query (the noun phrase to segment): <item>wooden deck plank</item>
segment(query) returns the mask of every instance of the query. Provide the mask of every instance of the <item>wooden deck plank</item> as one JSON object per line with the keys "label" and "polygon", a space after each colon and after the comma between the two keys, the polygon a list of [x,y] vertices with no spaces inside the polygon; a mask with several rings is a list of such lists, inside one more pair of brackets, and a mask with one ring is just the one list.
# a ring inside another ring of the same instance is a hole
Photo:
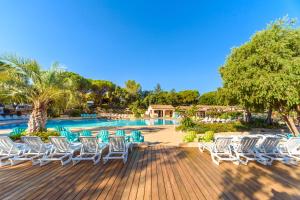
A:
{"label": "wooden deck plank", "polygon": [[175,199],[179,199],[179,200],[183,199],[179,190],[179,188],[178,184],[179,184],[176,180],[173,172],[171,168],[171,164],[169,163],[169,159],[168,155],[166,155],[164,148],[161,148],[161,152],[164,160],[164,164],[166,167],[169,179],[170,179],[170,184],[171,184],[174,196]]}
{"label": "wooden deck plank", "polygon": [[80,170],[75,170],[74,172],[74,168],[77,168],[77,166],[73,166],[75,167],[70,169],[71,172],[70,175],[66,176],[64,176],[64,181],[59,184],[54,186],[56,187],[49,191],[49,193],[47,194],[42,198],[39,197],[38,199],[49,199],[53,200],[58,199],[64,199],[63,196],[63,195],[68,194],[71,192],[74,187],[77,181],[82,179],[88,173],[90,169],[89,167],[85,167],[84,163],[83,165],[83,162],[81,166],[78,165],[78,168],[81,167]]}
{"label": "wooden deck plank", "polygon": [[126,173],[130,167],[131,166],[130,163],[132,163],[137,162],[134,160],[139,160],[140,150],[138,149],[131,154],[133,155],[130,155],[128,160],[126,164],[122,169],[119,174],[119,175],[106,196],[106,199],[113,199],[115,195],[116,192],[120,192],[119,187],[119,185],[122,180],[126,174]]}
{"label": "wooden deck plank", "polygon": [[131,160],[128,161],[128,165],[121,176],[118,181],[110,191],[110,192],[107,197],[107,199],[119,199],[121,196],[125,187],[124,183],[125,184],[129,176],[130,172],[131,171],[133,166],[137,164],[138,160],[139,160],[140,152],[141,151],[138,150],[134,151],[134,155],[133,155]]}
{"label": "wooden deck plank", "polygon": [[167,199],[166,188],[165,186],[166,184],[164,180],[164,179],[161,166],[162,159],[160,155],[160,150],[161,146],[157,146],[155,149],[155,158],[157,169],[157,186],[159,195],[159,199],[165,200]]}
{"label": "wooden deck plank", "polygon": [[139,181],[138,190],[136,198],[137,200],[142,199],[144,198],[145,186],[146,182],[146,178],[147,162],[148,152],[149,148],[145,149],[143,149],[144,153],[143,154],[143,162],[141,168],[140,177]]}
{"label": "wooden deck plank", "polygon": [[182,177],[178,169],[178,164],[175,160],[172,154],[171,155],[170,147],[164,147],[164,152],[168,157],[168,162],[169,160],[170,167],[174,176],[180,192],[183,199],[190,199],[190,196],[186,187],[185,183],[182,179]]}
{"label": "wooden deck plank", "polygon": [[139,182],[141,174],[141,170],[143,163],[143,154],[141,154],[141,159],[138,160],[137,168],[134,178],[133,182],[129,196],[128,200],[132,200],[136,199],[137,194],[139,185]]}
{"label": "wooden deck plank", "polygon": [[[83,199],[84,200],[88,199],[92,199],[92,197],[97,189],[97,188],[102,182],[106,177],[107,175],[113,171],[112,169],[116,167],[120,163],[109,161],[104,165],[103,166],[104,170],[101,172],[99,172],[98,176],[94,177],[95,179],[91,182],[94,183],[90,185],[90,187],[85,189],[85,194],[80,197],[79,199]],[[78,199],[76,196],[75,199]]]}
{"label": "wooden deck plank", "polygon": [[[194,179],[194,173],[189,171],[189,167],[187,167],[184,163],[183,158],[184,160],[185,155],[182,151],[177,148],[173,148],[172,150],[176,155],[175,157],[176,161],[179,165],[183,174],[184,174],[186,180],[189,188],[189,185],[199,200],[200,199],[204,200],[206,199],[204,195],[201,190],[202,188],[203,187],[198,187],[198,180],[196,179]],[[195,197],[190,197],[193,198]]]}
{"label": "wooden deck plank", "polygon": [[58,188],[54,187],[56,188],[48,187],[54,185],[60,185],[64,180],[64,178],[70,175],[71,175],[72,171],[75,170],[80,170],[84,167],[83,166],[79,166],[75,169],[70,165],[64,166],[60,166],[60,163],[55,163],[55,168],[56,168],[60,171],[58,171],[53,175],[47,179],[45,179],[37,184],[33,187],[31,187],[32,190],[36,190],[35,191],[34,193],[28,193],[22,196],[20,199],[31,199],[40,198],[45,196],[50,192],[56,190],[58,190]]}
{"label": "wooden deck plank", "polygon": [[75,200],[79,200],[83,198],[84,196],[88,196],[88,192],[90,188],[92,188],[95,184],[96,186],[97,181],[105,172],[106,167],[104,165],[101,161],[99,165],[100,170],[95,170],[96,175],[92,176],[92,177],[88,182],[76,195],[73,199]]}
{"label": "wooden deck plank", "polygon": [[275,161],[273,166],[264,166],[251,161],[247,166],[241,165],[237,166],[230,162],[223,162],[219,166],[214,164],[211,160],[209,153],[200,153],[197,148],[182,148],[163,146],[158,145],[146,148],[137,148],[129,156],[128,161],[125,165],[120,161],[109,161],[105,166],[101,163],[95,166],[89,162],[82,162],[75,166],[69,165],[63,167],[58,163],[51,163],[43,167],[35,166],[31,166],[30,162],[23,163],[12,167],[7,166],[0,168],[0,199],[10,200],[21,199],[62,199],[66,200],[81,199],[158,199],[232,199],[300,199],[300,166],[288,166]]}
{"label": "wooden deck plank", "polygon": [[[2,194],[0,197],[2,199],[9,199],[12,197],[19,197],[28,192],[26,191],[30,191],[35,190],[33,186],[38,185],[41,181],[46,180],[53,175],[54,175],[59,172],[59,171],[58,167],[52,170],[53,166],[54,165],[48,165],[50,166],[45,166],[36,173],[31,173],[30,176],[23,178],[23,176],[20,176],[20,178],[17,182],[12,185],[10,184],[6,184],[9,186],[8,191],[4,189],[0,191],[3,192],[4,196]],[[26,174],[30,173],[30,169]],[[40,166],[35,166],[38,167]]]}
{"label": "wooden deck plank", "polygon": [[158,153],[160,166],[162,174],[158,176],[162,178],[163,180],[163,186],[164,184],[167,199],[175,199],[174,196],[172,188],[171,183],[167,170],[168,170],[166,164],[164,160],[164,156],[162,154],[162,148],[160,145],[159,151]]}
{"label": "wooden deck plank", "polygon": [[147,200],[151,199],[151,185],[152,187],[151,180],[152,182],[151,177],[151,156],[152,152],[151,147],[148,147],[149,151],[147,153],[148,155],[147,156],[146,173],[145,189],[144,194],[144,199]]}
{"label": "wooden deck plank", "polygon": [[227,199],[239,199],[237,196],[230,191],[226,192],[227,193],[222,193],[223,190],[226,185],[227,184],[231,184],[226,180],[228,179],[223,180],[225,181],[225,184],[222,181],[222,177],[220,173],[219,174],[218,166],[211,162],[212,161],[204,162],[203,163],[203,159],[198,156],[200,155],[197,151],[196,155],[195,152],[191,152],[189,157],[193,163],[197,168],[199,173],[201,173],[204,178],[205,176],[206,182],[210,183],[212,189],[218,194],[224,194],[218,198]]}
{"label": "wooden deck plank", "polygon": [[[110,162],[115,163],[116,163],[115,167],[111,168],[110,169],[106,175],[105,173],[104,179],[100,181],[98,185],[95,189],[94,191],[89,198],[90,199],[97,199],[97,198],[101,193],[105,187],[106,185],[109,181],[120,169],[123,164],[123,162],[119,160],[113,160]],[[108,162],[105,166],[108,166]]]}

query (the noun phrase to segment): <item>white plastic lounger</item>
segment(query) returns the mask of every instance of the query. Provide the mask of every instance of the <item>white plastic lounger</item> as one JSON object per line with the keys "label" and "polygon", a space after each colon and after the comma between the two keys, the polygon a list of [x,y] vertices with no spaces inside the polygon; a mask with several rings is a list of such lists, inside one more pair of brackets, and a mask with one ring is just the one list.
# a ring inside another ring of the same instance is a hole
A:
{"label": "white plastic lounger", "polygon": [[248,162],[252,160],[257,160],[256,145],[259,140],[259,137],[255,136],[245,136],[240,139],[240,141],[235,145],[234,146],[234,151],[235,155],[240,163],[247,165]]}
{"label": "white plastic lounger", "polygon": [[268,136],[263,136],[263,140],[262,142],[257,149],[257,154],[258,158],[256,161],[264,165],[271,165],[274,160],[283,161],[284,163],[285,157],[279,152],[277,147],[280,141],[281,141],[281,137],[270,135],[266,135]]}
{"label": "white plastic lounger", "polygon": [[52,146],[51,144],[47,144],[42,141],[40,137],[34,136],[22,136],[21,139],[27,146],[28,150],[24,155],[18,156],[14,156],[14,157],[10,159],[13,165],[16,162],[21,161],[25,161],[27,160],[32,161],[32,164],[35,165],[40,163],[40,158],[45,154],[49,154],[51,150]]}
{"label": "white plastic lounger", "polygon": [[214,143],[212,142],[200,142],[198,143],[198,147],[200,151],[200,152],[204,152],[205,150],[211,152],[214,145]]}
{"label": "white plastic lounger", "polygon": [[233,138],[234,137],[217,137],[210,150],[211,156],[212,159],[215,164],[219,165],[221,161],[232,161],[233,163],[238,165],[239,163],[237,159],[232,153],[231,145]]}
{"label": "white plastic lounger", "polygon": [[125,138],[124,136],[112,136],[110,137],[109,138],[109,152],[104,158],[103,156],[104,165],[108,160],[113,159],[122,159],[125,164],[127,162],[128,154],[128,150],[131,144],[130,143],[126,143]]}
{"label": "white plastic lounger", "polygon": [[41,166],[46,164],[50,162],[51,161],[61,161],[61,164],[64,165],[72,161],[72,158],[75,152],[80,150],[81,144],[79,143],[69,143],[66,137],[58,136],[50,136],[49,139],[52,145],[53,145],[52,148],[51,152],[49,155],[45,154],[43,156],[40,160],[40,164]]}
{"label": "white plastic lounger", "polygon": [[[278,150],[281,155],[286,156],[287,156],[286,161],[290,158],[294,159],[292,160],[289,161],[293,162],[292,164],[297,164],[296,162],[298,161],[300,161],[300,138],[298,137],[292,137],[282,144],[279,144],[278,146]],[[292,161],[294,160],[295,162],[294,162]],[[288,162],[287,164],[289,164]]]}
{"label": "white plastic lounger", "polygon": [[80,154],[72,159],[74,165],[78,163],[83,160],[92,160],[95,166],[100,161],[103,149],[107,148],[107,144],[103,143],[98,143],[98,139],[96,137],[90,136],[81,136],[79,139],[82,144],[81,147]]}
{"label": "white plastic lounger", "polygon": [[7,136],[0,136],[0,167],[3,166],[11,164],[12,165],[14,164],[11,159],[11,158],[16,157],[24,157],[27,150],[26,145],[17,143],[15,143]]}

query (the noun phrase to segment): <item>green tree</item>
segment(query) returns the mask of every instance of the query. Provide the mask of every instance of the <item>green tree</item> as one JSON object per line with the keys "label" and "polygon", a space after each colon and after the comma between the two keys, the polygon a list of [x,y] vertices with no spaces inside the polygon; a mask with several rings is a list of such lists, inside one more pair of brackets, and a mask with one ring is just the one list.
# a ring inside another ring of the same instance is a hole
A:
{"label": "green tree", "polygon": [[225,64],[219,69],[224,83],[224,87],[230,95],[235,97],[239,101],[240,105],[243,105],[247,111],[252,108],[262,108],[275,110],[279,112],[289,128],[295,135],[299,134],[294,122],[290,114],[291,111],[296,109],[300,102],[300,32],[299,28],[293,28],[294,21],[286,18],[277,21],[271,24],[264,30],[256,33],[248,42],[237,48],[233,48],[231,53],[228,57]]}
{"label": "green tree", "polygon": [[94,101],[95,105],[100,106],[105,102],[105,103],[109,104],[112,99],[112,96],[115,90],[116,86],[115,84],[109,81],[103,80],[90,80],[91,84],[91,92],[89,95],[89,99]]}
{"label": "green tree", "polygon": [[140,84],[133,80],[129,80],[125,82],[125,89],[127,93],[126,98],[126,99],[128,103],[129,104],[135,101],[136,101],[139,96],[140,94],[141,96],[141,91],[142,89]]}
{"label": "green tree", "polygon": [[163,92],[162,91],[162,89],[160,84],[158,82],[154,89],[154,92],[157,93]]}
{"label": "green tree", "polygon": [[199,98],[199,104],[204,105],[219,105],[219,103],[217,91],[211,91],[213,92],[209,92],[202,94]]}
{"label": "green tree", "polygon": [[188,105],[197,104],[198,100],[199,102],[199,97],[200,95],[198,91],[196,90],[186,90],[178,92],[178,94],[179,100],[181,105]]}
{"label": "green tree", "polygon": [[47,118],[47,108],[50,103],[62,98],[68,99],[68,95],[73,93],[68,93],[70,86],[70,82],[66,81],[62,75],[63,71],[61,67],[57,63],[53,64],[49,70],[42,70],[39,64],[35,60],[20,58],[16,56],[5,56],[0,59],[7,65],[1,66],[0,75],[7,78],[1,80],[0,85],[2,95],[15,99],[17,101],[24,101],[32,104],[33,108],[28,124],[28,131],[29,133],[46,130],[45,129]]}

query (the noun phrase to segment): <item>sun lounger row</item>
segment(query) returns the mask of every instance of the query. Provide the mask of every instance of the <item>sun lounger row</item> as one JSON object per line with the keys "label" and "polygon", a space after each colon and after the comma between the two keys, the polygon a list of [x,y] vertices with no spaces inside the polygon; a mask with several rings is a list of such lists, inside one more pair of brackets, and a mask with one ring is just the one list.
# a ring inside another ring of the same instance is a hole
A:
{"label": "sun lounger row", "polygon": [[292,137],[288,139],[283,138],[275,135],[251,135],[247,136],[224,136],[216,137],[214,143],[209,143],[199,142],[199,149],[202,153],[205,150],[209,151],[213,162],[218,165],[222,161],[230,161],[236,164],[242,164],[246,165],[250,161],[256,161],[264,165],[272,165],[272,161],[280,161],[286,164],[297,164],[298,161],[300,161],[300,137]]}
{"label": "sun lounger row", "polygon": [[[67,138],[62,136],[49,136],[50,143],[44,143],[38,136],[23,136],[21,139],[24,143],[15,143],[7,136],[0,136],[0,166],[9,165],[9,164],[14,165],[21,162],[27,161],[31,161],[33,165],[40,164],[41,166],[53,161],[60,161],[63,166],[70,162],[74,165],[83,160],[89,160],[96,164],[100,162],[103,150],[107,147],[109,147],[109,153],[102,158],[104,163],[111,159],[122,159],[125,164],[127,160],[129,149],[132,149],[132,144],[125,141],[125,136],[109,136],[109,144],[103,143],[99,143],[97,137],[89,136],[83,136],[79,137],[79,142],[73,143],[69,142]],[[76,152],[80,152],[77,155]]]}
{"label": "sun lounger row", "polygon": [[82,116],[80,117],[85,118],[97,118],[97,114],[96,113],[94,114],[88,114],[84,113],[80,115]]}
{"label": "sun lounger row", "polygon": [[202,120],[201,121],[201,122],[206,123],[229,123],[234,121],[236,120],[231,119],[227,119],[213,118],[206,117]]}
{"label": "sun lounger row", "polygon": [[[65,136],[69,141],[70,142],[77,142],[79,138],[79,136],[92,136],[92,132],[89,130],[84,130],[77,133],[75,133],[66,128],[62,127],[56,127],[56,129],[60,134],[61,136]],[[118,136],[124,136],[127,143],[128,142],[136,143],[140,143],[144,142],[144,137],[139,130],[134,130],[129,133],[131,134],[126,134],[126,131],[124,130],[116,130],[115,135]],[[108,130],[102,130],[95,136],[102,142],[107,143],[109,142],[108,139],[111,134],[110,134]]]}
{"label": "sun lounger row", "polygon": [[29,115],[19,115],[21,116],[17,115],[0,115],[0,121],[11,120],[25,120],[29,118]]}

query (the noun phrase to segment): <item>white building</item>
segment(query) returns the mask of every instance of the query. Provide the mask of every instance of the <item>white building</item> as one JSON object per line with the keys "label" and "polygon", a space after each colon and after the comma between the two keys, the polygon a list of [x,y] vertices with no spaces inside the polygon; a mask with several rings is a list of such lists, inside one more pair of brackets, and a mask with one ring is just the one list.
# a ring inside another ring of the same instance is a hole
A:
{"label": "white building", "polygon": [[152,118],[172,118],[175,111],[175,108],[171,105],[150,105],[145,113],[147,115],[151,117]]}

